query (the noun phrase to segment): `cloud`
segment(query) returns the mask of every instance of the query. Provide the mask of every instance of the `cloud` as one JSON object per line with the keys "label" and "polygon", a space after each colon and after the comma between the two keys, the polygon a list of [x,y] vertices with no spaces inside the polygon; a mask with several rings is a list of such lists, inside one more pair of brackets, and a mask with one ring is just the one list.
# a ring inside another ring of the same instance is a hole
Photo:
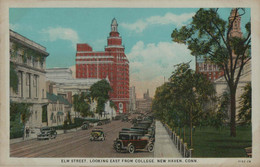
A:
{"label": "cloud", "polygon": [[57,28],[50,27],[46,29],[44,29],[40,32],[47,35],[45,40],[48,41],[55,41],[60,39],[62,40],[66,40],[71,42],[74,48],[75,46],[76,48],[76,44],[79,43],[80,40],[78,35],[77,32],[70,28],[56,27]]}
{"label": "cloud", "polygon": [[178,15],[171,13],[167,13],[163,16],[152,16],[143,20],[144,19],[140,19],[134,23],[122,23],[121,26],[129,30],[134,31],[138,33],[140,33],[149,26],[152,25],[160,25],[173,24],[177,26],[177,27],[181,27],[183,25],[195,15],[195,13],[186,13],[179,15]]}
{"label": "cloud", "polygon": [[187,62],[193,60],[190,65],[194,69],[195,64],[194,63],[194,57],[190,55],[190,50],[188,50],[187,46],[182,44],[178,44],[173,42],[159,42],[158,44],[150,43],[145,45],[143,41],[138,41],[131,49],[130,53],[127,53],[127,56],[130,62],[130,85],[135,85],[137,89],[139,95],[146,91],[149,88],[152,95],[157,87],[164,83],[164,77],[166,82],[169,77],[174,69],[174,65],[184,62]]}

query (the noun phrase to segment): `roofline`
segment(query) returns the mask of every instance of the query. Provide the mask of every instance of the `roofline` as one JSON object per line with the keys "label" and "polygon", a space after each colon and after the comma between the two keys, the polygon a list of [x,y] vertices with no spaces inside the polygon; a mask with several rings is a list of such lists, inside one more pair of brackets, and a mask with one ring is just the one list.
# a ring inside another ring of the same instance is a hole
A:
{"label": "roofline", "polygon": [[[38,50],[41,52],[43,52],[46,56],[46,58],[49,54],[50,53],[46,52],[46,49],[47,48],[42,45],[30,39],[29,39],[26,37],[10,29],[8,30],[16,34],[17,34],[23,38],[25,38],[25,39],[34,43],[45,49],[45,50],[40,50],[42,49],[36,48],[36,47],[29,44],[25,42],[23,42],[24,45],[24,43],[33,49]],[[18,41],[19,43],[20,41],[21,40],[14,37],[11,37],[14,39]],[[10,40],[11,38],[9,34]]]}

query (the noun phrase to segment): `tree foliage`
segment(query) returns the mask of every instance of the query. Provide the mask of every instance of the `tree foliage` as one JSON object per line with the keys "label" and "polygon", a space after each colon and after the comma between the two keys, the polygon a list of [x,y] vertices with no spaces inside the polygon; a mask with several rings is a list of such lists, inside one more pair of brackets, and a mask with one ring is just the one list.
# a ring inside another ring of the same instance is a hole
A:
{"label": "tree foliage", "polygon": [[[217,65],[224,72],[224,76],[229,88],[230,94],[230,99],[231,123],[230,132],[231,136],[236,136],[236,123],[235,119],[236,115],[236,91],[240,76],[244,66],[251,58],[250,52],[251,48],[251,25],[250,20],[245,26],[246,32],[243,37],[233,36],[232,34],[233,28],[236,23],[237,18],[245,14],[245,10],[242,8],[231,9],[233,13],[235,13],[233,18],[231,17],[229,21],[225,20],[220,17],[218,13],[218,9],[204,9],[200,8],[192,18],[192,22],[182,28],[173,30],[171,36],[174,42],[182,43],[188,45],[188,48],[193,56],[203,56],[207,60]],[[236,56],[233,56],[235,52]]]}
{"label": "tree foliage", "polygon": [[104,112],[105,103],[109,100],[109,92],[113,90],[112,89],[110,85],[107,81],[103,79],[103,80],[97,82],[90,87],[90,95],[92,99],[97,101],[97,105],[96,112],[101,115],[102,115],[102,112]]}
{"label": "tree foliage", "polygon": [[[10,105],[10,137],[15,137],[13,133],[12,134],[13,130],[14,130],[18,128],[19,130],[17,131],[21,132],[21,133],[24,139],[24,132],[25,126],[30,117],[32,113],[30,109],[32,105],[31,103],[24,103],[12,102],[11,100]],[[23,127],[22,128],[22,129],[19,128]]]}
{"label": "tree foliage", "polygon": [[217,112],[213,111],[211,114],[210,125],[218,129],[225,125],[227,123],[229,107],[230,105],[230,95],[228,91],[225,91],[221,96],[218,101],[219,103],[217,110]]}
{"label": "tree foliage", "polygon": [[17,92],[18,90],[18,83],[19,81],[17,73],[15,70],[15,65],[12,63],[10,63],[10,75],[9,73],[10,77],[10,89],[11,87],[13,91]]}
{"label": "tree foliage", "polygon": [[183,63],[176,65],[176,68],[169,79],[169,82],[164,83],[164,84],[156,89],[155,95],[152,104],[152,109],[155,114],[155,116],[165,122],[166,122],[174,127],[181,127],[188,126],[192,130],[192,125],[198,123],[202,115],[206,112],[205,105],[210,99],[214,97],[214,88],[212,84],[203,74],[197,73],[196,74],[194,70],[190,69],[189,63]]}
{"label": "tree foliage", "polygon": [[74,110],[80,113],[81,115],[81,116],[85,117],[89,116],[93,116],[93,114],[90,110],[90,105],[91,101],[90,96],[88,93],[84,92],[80,93],[82,94],[77,94],[73,95],[73,104]]}
{"label": "tree foliage", "polygon": [[248,83],[244,88],[244,92],[241,96],[240,103],[240,109],[238,115],[238,120],[239,120],[241,124],[251,125],[251,121],[252,105],[252,99],[251,101],[252,96],[252,92],[251,83]]}

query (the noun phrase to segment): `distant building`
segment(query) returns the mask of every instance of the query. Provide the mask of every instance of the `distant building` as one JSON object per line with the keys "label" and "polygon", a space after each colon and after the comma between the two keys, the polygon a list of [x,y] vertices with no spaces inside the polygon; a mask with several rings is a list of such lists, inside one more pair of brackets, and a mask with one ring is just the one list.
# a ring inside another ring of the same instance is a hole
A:
{"label": "distant building", "polygon": [[149,90],[147,90],[147,92],[143,94],[143,99],[137,99],[136,102],[136,108],[137,112],[151,112],[152,103],[152,99],[149,95]]}
{"label": "distant building", "polygon": [[[48,68],[50,69],[46,69],[47,74],[46,72],[47,87],[49,87],[50,93],[53,93],[59,95],[63,95],[70,101],[72,100],[68,98],[66,94],[70,92],[73,97],[74,94],[78,94],[82,92],[87,92],[93,84],[101,80],[102,79],[96,78],[91,78],[85,79],[87,78],[76,79],[72,77],[72,73],[71,69],[67,68]],[[54,90],[52,89],[55,88]]]}
{"label": "distant building", "polygon": [[76,63],[76,79],[103,79],[108,78],[108,79],[113,90],[110,94],[110,97],[117,107],[117,113],[125,113],[129,108],[129,62],[124,52],[124,47],[122,44],[122,39],[119,35],[118,29],[118,25],[116,19],[114,18],[111,24],[111,31],[107,40],[107,46],[105,47],[105,51],[93,51],[91,46],[85,43],[77,44]]}
{"label": "distant building", "polygon": [[46,58],[50,54],[46,52],[46,48],[35,42],[11,30],[10,31],[10,63],[13,64],[18,75],[18,90],[16,94],[10,87],[10,100],[14,102],[25,103],[29,103],[33,105],[30,108],[32,114],[31,115],[26,125],[31,128],[40,127],[46,125],[47,122],[42,121],[42,113],[47,110],[48,101],[46,97],[46,84],[45,86],[46,79],[46,75],[45,77],[46,72],[45,67],[46,69]]}
{"label": "distant building", "polygon": [[65,120],[67,119],[69,112],[71,112],[72,105],[62,96],[53,94],[51,94],[47,92],[47,97],[49,104],[47,110],[48,111],[47,118],[47,125],[50,126],[56,126],[63,125]]}
{"label": "distant building", "polygon": [[[95,83],[101,80],[102,79],[92,79],[94,78],[86,79],[76,79],[72,77],[72,73],[71,69],[67,68],[48,68],[50,69],[46,69],[46,77],[47,83],[46,81],[47,92],[52,95],[62,96],[64,98],[71,104],[73,104],[73,95],[82,93],[83,92],[88,92],[91,86]],[[73,106],[70,111],[71,113],[71,117],[77,117],[79,114],[75,112]]]}
{"label": "distant building", "polygon": [[[46,70],[47,83],[46,81],[46,83],[47,91],[52,99],[55,99],[55,96],[58,100],[62,97],[68,101],[68,103],[73,104],[73,95],[82,93],[83,92],[89,92],[90,87],[95,83],[101,80],[102,79],[90,78],[86,78],[76,79],[72,77],[72,73],[71,69],[67,68],[50,68]],[[116,114],[114,110],[110,106],[110,102],[108,101],[105,105],[103,117],[101,118],[111,118],[115,116]],[[61,115],[62,112],[64,112],[64,115],[67,115],[68,111],[70,111],[71,116],[72,118],[80,116],[79,115],[79,113],[76,113],[72,104],[72,108],[70,108],[70,110],[59,110],[60,111],[55,110],[52,115],[57,116],[57,114]],[[56,100],[51,100],[50,103],[52,102],[54,106],[55,105],[59,105],[57,103],[64,109],[69,108],[69,106],[65,104],[63,108],[63,103],[62,103]],[[90,105],[90,110],[94,112],[95,112],[97,104],[96,101],[92,101]],[[95,117],[99,118],[99,115],[95,114]],[[107,77],[106,80],[109,82]],[[51,121],[55,120],[56,117]],[[49,109],[48,107],[48,111],[50,111]],[[57,123],[56,121],[54,124]]]}
{"label": "distant building", "polygon": [[224,75],[224,72],[222,70],[221,71],[217,65],[209,62],[207,62],[202,59],[197,59],[196,66],[196,71],[205,75],[206,76],[208,80],[213,81],[218,78]]}
{"label": "distant building", "polygon": [[130,95],[129,100],[129,112],[135,112],[136,110],[136,97],[135,86],[133,86],[129,88],[129,97]]}

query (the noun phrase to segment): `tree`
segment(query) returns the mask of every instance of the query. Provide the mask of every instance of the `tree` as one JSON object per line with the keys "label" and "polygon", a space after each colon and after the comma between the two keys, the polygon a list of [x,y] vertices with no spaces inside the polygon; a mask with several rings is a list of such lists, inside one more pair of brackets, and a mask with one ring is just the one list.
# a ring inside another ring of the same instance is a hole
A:
{"label": "tree", "polygon": [[[24,130],[25,128],[26,122],[28,121],[32,113],[31,114],[30,107],[33,105],[29,103],[24,103],[12,102],[11,100],[10,105],[10,122],[21,121],[23,125]],[[19,118],[19,120],[16,119],[18,114]],[[23,137],[24,139],[24,135],[23,133]]]}
{"label": "tree", "polygon": [[100,115],[102,115],[102,112],[104,112],[105,103],[109,100],[109,92],[113,90],[112,89],[110,85],[107,81],[103,79],[103,80],[97,82],[90,87],[90,95],[92,99],[97,101],[97,105],[96,112]]}
{"label": "tree", "polygon": [[153,98],[152,108],[156,116],[157,116],[169,124],[171,124],[175,127],[182,127],[186,126],[190,127],[190,146],[192,146],[192,132],[193,124],[200,119],[203,112],[206,112],[204,105],[209,100],[213,97],[214,93],[214,88],[212,84],[203,74],[195,73],[195,71],[190,68],[189,63],[182,63],[177,65],[176,64],[176,68],[173,72],[168,82],[157,88],[154,99]]}
{"label": "tree", "polygon": [[230,96],[229,92],[225,91],[221,96],[219,100],[219,106],[218,104],[217,112],[214,112],[212,113],[211,122],[210,124],[216,128],[218,129],[226,123],[228,118],[228,108],[230,105]]}
{"label": "tree", "polygon": [[203,112],[206,112],[204,105],[215,93],[214,88],[212,84],[203,74],[197,73],[194,70],[190,69],[189,63],[182,63],[177,65],[177,69],[173,72],[170,78],[170,82],[172,85],[171,92],[174,97],[175,105],[173,106],[177,106],[176,110],[179,111],[178,114],[182,122],[190,127],[190,145],[192,148],[192,133],[193,123],[197,121],[200,117]]}
{"label": "tree", "polygon": [[[251,58],[250,52],[251,48],[251,25],[250,21],[245,25],[246,33],[244,37],[233,36],[232,34],[234,26],[237,26],[237,21],[241,16],[245,14],[245,10],[241,8],[232,9],[233,15],[228,22],[220,17],[218,13],[218,9],[214,9],[199,9],[196,13],[192,18],[192,22],[182,28],[173,30],[171,36],[174,42],[182,43],[188,45],[188,49],[190,49],[193,56],[204,56],[204,58],[217,65],[224,73],[224,77],[226,81],[229,88],[230,94],[230,101],[231,103],[230,108],[231,114],[230,131],[230,135],[234,137],[236,136],[236,92],[241,73],[245,65]],[[239,14],[239,11],[242,11],[242,14]]]}
{"label": "tree", "polygon": [[240,109],[238,115],[238,122],[239,120],[241,124],[244,124],[251,125],[251,121],[252,105],[252,99],[251,101],[252,96],[252,92],[251,83],[248,83],[244,88],[244,92],[241,96],[240,103]]}
{"label": "tree", "polygon": [[90,110],[90,105],[91,101],[90,96],[88,93],[84,92],[80,93],[82,94],[77,94],[73,95],[73,106],[75,110],[76,111],[80,113],[81,115],[81,116],[85,117],[89,116],[93,116],[93,114]]}

